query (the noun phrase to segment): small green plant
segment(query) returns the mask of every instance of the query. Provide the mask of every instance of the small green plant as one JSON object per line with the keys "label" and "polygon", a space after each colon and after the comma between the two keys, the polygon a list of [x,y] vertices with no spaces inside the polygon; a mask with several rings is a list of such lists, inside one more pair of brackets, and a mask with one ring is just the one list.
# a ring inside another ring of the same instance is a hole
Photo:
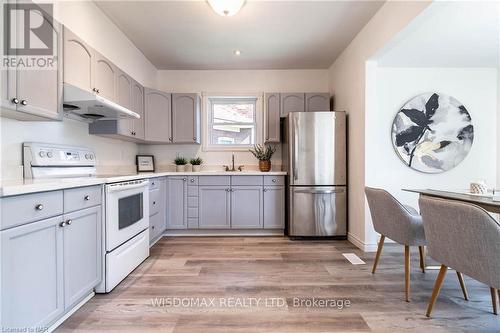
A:
{"label": "small green plant", "polygon": [[177,156],[179,157],[176,157],[174,161],[175,165],[185,165],[187,164],[187,160],[183,157]]}
{"label": "small green plant", "polygon": [[203,161],[200,157],[198,157],[190,159],[190,164],[193,165],[200,165],[204,162]]}
{"label": "small green plant", "polygon": [[272,146],[266,146],[260,145],[256,144],[258,145],[254,145],[253,149],[249,149],[250,152],[260,161],[269,161],[276,150],[276,147]]}

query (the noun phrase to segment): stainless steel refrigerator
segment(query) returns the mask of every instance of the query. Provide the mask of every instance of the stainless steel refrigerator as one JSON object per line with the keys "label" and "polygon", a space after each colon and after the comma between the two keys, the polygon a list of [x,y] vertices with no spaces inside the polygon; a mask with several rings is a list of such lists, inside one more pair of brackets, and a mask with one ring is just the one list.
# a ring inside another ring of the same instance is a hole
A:
{"label": "stainless steel refrigerator", "polygon": [[289,236],[341,236],[345,237],[347,233],[347,226],[346,215],[347,210],[346,163],[346,119],[345,112],[290,112],[285,120],[284,125],[284,131],[283,160],[285,169],[288,173],[287,190],[287,227]]}

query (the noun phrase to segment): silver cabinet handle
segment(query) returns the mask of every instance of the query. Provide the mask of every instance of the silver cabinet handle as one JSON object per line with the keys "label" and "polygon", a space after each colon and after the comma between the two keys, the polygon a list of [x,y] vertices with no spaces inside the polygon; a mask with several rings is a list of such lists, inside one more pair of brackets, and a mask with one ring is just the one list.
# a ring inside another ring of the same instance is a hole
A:
{"label": "silver cabinet handle", "polygon": [[297,155],[298,149],[298,127],[296,117],[292,118],[293,130],[292,152],[293,156],[292,162],[293,164],[292,171],[294,180],[298,180],[298,165],[297,167],[298,161],[298,153]]}
{"label": "silver cabinet handle", "polygon": [[187,178],[183,178],[183,181],[187,181]]}
{"label": "silver cabinet handle", "polygon": [[61,228],[62,227],[64,227],[68,224],[65,222],[63,222],[59,224]]}
{"label": "silver cabinet handle", "polygon": [[100,89],[97,89],[97,93],[99,94],[100,93]]}
{"label": "silver cabinet handle", "polygon": [[90,200],[90,196],[89,195],[85,195],[84,198],[85,201],[89,201]]}
{"label": "silver cabinet handle", "polygon": [[95,88],[92,88],[93,93],[94,92],[97,92],[97,88],[93,87]]}
{"label": "silver cabinet handle", "polygon": [[190,182],[194,183],[195,181],[194,177],[193,179],[190,179]]}
{"label": "silver cabinet handle", "polygon": [[173,140],[172,136],[171,138],[170,136],[168,140],[172,142]]}
{"label": "silver cabinet handle", "polygon": [[227,188],[227,189],[224,190],[227,192],[229,192],[231,190]]}
{"label": "silver cabinet handle", "polygon": [[71,225],[72,224],[72,220],[70,219],[69,218],[66,222],[67,225]]}
{"label": "silver cabinet handle", "polygon": [[276,179],[272,179],[272,182],[275,183],[276,183],[277,180]]}
{"label": "silver cabinet handle", "polygon": [[267,192],[267,188],[264,188],[263,191],[266,192]]}
{"label": "silver cabinet handle", "polygon": [[17,105],[18,103],[19,105],[19,100],[16,98],[14,98],[10,101],[12,101],[12,103]]}
{"label": "silver cabinet handle", "polygon": [[301,191],[295,191],[295,193],[299,193],[316,194],[329,194],[342,193],[345,191],[341,190],[308,190],[305,190]]}
{"label": "silver cabinet handle", "polygon": [[43,210],[44,207],[43,204],[37,204],[35,207],[35,209],[40,211]]}
{"label": "silver cabinet handle", "polygon": [[193,137],[193,140],[196,141],[198,139],[195,137]]}
{"label": "silver cabinet handle", "polygon": [[25,106],[28,104],[26,100],[22,100],[21,103],[24,107]]}
{"label": "silver cabinet handle", "polygon": [[235,191],[232,187],[230,190],[230,192],[234,192]]}

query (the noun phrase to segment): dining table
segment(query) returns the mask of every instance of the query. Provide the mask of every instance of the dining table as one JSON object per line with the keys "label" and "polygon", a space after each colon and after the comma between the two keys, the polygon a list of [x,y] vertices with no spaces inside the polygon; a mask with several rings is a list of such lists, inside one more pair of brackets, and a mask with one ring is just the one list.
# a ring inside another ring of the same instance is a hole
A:
{"label": "dining table", "polygon": [[423,189],[403,189],[403,191],[416,193],[422,196],[427,196],[445,199],[465,202],[474,204],[484,209],[489,212],[493,213],[500,214],[500,201],[493,200],[494,197],[492,193],[482,194],[471,194],[466,191],[452,190],[445,190]]}

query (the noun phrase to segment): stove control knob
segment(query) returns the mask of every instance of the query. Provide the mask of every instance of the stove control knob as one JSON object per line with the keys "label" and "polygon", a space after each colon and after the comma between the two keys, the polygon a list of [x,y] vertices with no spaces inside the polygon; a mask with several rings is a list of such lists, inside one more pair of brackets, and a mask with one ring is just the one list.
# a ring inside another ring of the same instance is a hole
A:
{"label": "stove control knob", "polygon": [[89,159],[92,160],[94,159],[94,155],[93,154],[89,154]]}
{"label": "stove control knob", "polygon": [[90,155],[89,154],[85,154],[85,159],[89,159],[90,157]]}
{"label": "stove control knob", "polygon": [[52,158],[53,156],[53,154],[50,150],[48,153],[47,151],[47,156],[48,158]]}
{"label": "stove control knob", "polygon": [[39,156],[43,158],[43,157],[47,156],[46,155],[45,151],[40,151],[39,154]]}

